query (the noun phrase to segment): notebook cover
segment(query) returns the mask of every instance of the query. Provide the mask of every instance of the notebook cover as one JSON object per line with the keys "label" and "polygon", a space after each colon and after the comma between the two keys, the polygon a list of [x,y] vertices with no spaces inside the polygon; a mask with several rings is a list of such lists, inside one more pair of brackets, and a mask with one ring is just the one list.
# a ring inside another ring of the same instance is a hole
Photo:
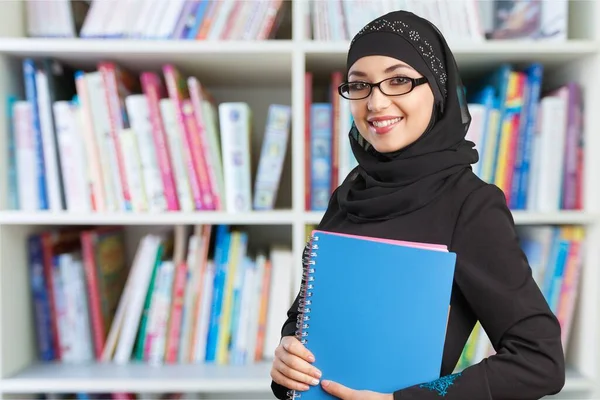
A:
{"label": "notebook cover", "polygon": [[[410,247],[421,248],[433,250],[443,251],[447,251],[447,247],[444,245],[432,244],[419,242],[415,242],[396,240],[356,235],[334,232],[327,232],[327,234],[334,235],[342,236],[361,239],[365,240],[369,240],[387,243],[407,246]],[[313,231],[314,233],[319,231]]]}
{"label": "notebook cover", "polygon": [[[415,244],[318,231],[313,231],[313,248],[307,272],[305,305],[301,303],[301,317],[306,318],[298,333],[308,349],[315,355],[314,365],[323,372],[322,378],[336,381],[353,389],[390,393],[403,388],[438,378],[440,372],[456,257],[454,253],[442,250],[439,245],[428,248],[419,243]],[[295,393],[301,400],[334,399],[320,387],[315,385],[307,391]]]}

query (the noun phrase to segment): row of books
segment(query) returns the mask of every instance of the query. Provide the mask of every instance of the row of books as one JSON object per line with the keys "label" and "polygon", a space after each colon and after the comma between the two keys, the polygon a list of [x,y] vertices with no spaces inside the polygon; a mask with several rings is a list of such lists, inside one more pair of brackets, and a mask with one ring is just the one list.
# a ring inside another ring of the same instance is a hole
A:
{"label": "row of books", "polygon": [[291,250],[282,245],[254,246],[247,232],[235,227],[202,225],[191,227],[184,225],[141,236],[133,257],[126,252],[126,234],[122,227],[90,227],[48,230],[31,235],[28,240],[31,285],[35,312],[36,334],[40,360],[82,365],[95,362],[122,364],[143,362],[151,365],[212,363],[218,365],[244,365],[271,359],[279,342],[280,330],[298,287],[300,276],[293,272]]}
{"label": "row of books", "polygon": [[[504,191],[510,209],[543,212],[563,210],[578,210],[583,208],[584,148],[583,106],[580,85],[571,81],[558,87],[543,89],[543,65],[536,62],[520,70],[509,64],[503,64],[483,78],[467,84],[467,94],[472,121],[466,138],[474,142],[479,153],[479,161],[473,165],[474,172],[484,181],[495,184]],[[322,211],[326,209],[330,195],[356,165],[356,160],[349,146],[348,135],[352,121],[348,101],[338,95],[336,90],[342,79],[342,72],[331,73],[329,86],[325,98],[313,97],[312,72],[307,72],[305,78],[305,149],[305,209]]]}
{"label": "row of books", "polygon": [[[9,102],[12,123],[9,130],[9,208],[25,210],[113,211],[118,210],[144,212],[211,210],[243,211],[273,209],[276,200],[290,132],[291,112],[289,105],[270,105],[263,142],[252,191],[250,141],[252,112],[247,103],[216,103],[208,90],[193,76],[185,78],[172,64],[164,65],[163,74],[143,71],[139,78],[112,62],[99,62],[97,72],[72,71],[54,60],[36,61],[27,58],[24,63],[25,98],[12,97]],[[473,120],[467,137],[476,144],[481,158],[473,169],[484,181],[496,184],[505,192],[510,208],[517,210],[546,211],[583,208],[584,147],[582,118],[583,108],[579,85],[571,81],[557,88],[542,91],[543,66],[537,62],[521,70],[506,63],[468,90],[469,106]],[[336,89],[342,78],[341,71],[333,71],[326,101],[313,101],[313,75],[308,71],[305,76],[305,177],[306,210],[322,210],[326,208],[330,194],[357,163],[349,147],[347,135],[352,121],[348,102],[337,94]]]}
{"label": "row of books", "polygon": [[[565,354],[567,353],[570,334],[578,295],[578,291],[586,243],[585,239],[584,228],[577,226],[518,226],[521,246],[530,264],[533,277],[540,288],[552,311],[557,317],[561,327],[561,338]],[[481,323],[477,322],[464,348],[456,368],[457,372],[480,361],[495,352]]]}
{"label": "row of books", "polygon": [[163,1],[141,0],[123,0],[118,2],[102,0],[83,1],[79,0],[27,0],[27,27],[29,37],[69,37],[112,39],[198,40],[262,40],[273,39],[283,18],[286,5],[283,0],[255,0],[251,1],[233,0],[175,0]]}
{"label": "row of books", "polygon": [[473,119],[467,137],[475,143],[481,159],[474,167],[475,173],[484,181],[496,184],[505,193],[510,209],[549,212],[560,210],[577,210],[583,208],[584,149],[583,104],[580,85],[571,81],[557,87],[543,87],[543,65],[535,63],[520,69],[508,64],[503,64],[468,92],[469,109]]}
{"label": "row of books", "polygon": [[225,102],[217,104],[212,95],[195,76],[186,77],[172,64],[163,65],[162,72],[144,71],[139,76],[112,62],[99,62],[96,71],[73,70],[53,59],[36,60],[28,58],[23,61],[25,95],[14,94],[9,100],[10,123],[9,153],[9,208],[24,210],[66,210],[75,212],[106,211],[155,212],[169,211],[224,210],[231,212],[273,209],[276,200],[290,133],[291,109],[290,105],[274,104],[269,105],[261,152],[253,180],[250,141],[253,129],[253,110],[245,102]]}
{"label": "row of books", "polygon": [[538,1],[502,0],[367,0],[360,1],[336,0],[325,1],[312,0],[310,4],[310,13],[307,13],[305,25],[311,28],[312,39],[325,41],[336,40],[349,40],[365,25],[372,20],[389,12],[400,10],[412,12],[430,21],[439,28],[450,43],[461,41],[475,41],[508,39],[567,40],[568,0],[542,0]]}

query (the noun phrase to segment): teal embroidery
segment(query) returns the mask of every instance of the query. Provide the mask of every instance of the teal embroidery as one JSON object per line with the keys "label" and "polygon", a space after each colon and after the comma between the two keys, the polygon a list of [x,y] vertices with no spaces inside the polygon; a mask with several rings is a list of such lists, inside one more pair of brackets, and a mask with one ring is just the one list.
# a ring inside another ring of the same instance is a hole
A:
{"label": "teal embroidery", "polygon": [[447,390],[453,385],[455,380],[460,376],[461,376],[462,372],[457,373],[453,374],[442,377],[430,382],[422,384],[418,387],[428,389],[432,391],[436,391],[440,396],[444,396],[447,394]]}

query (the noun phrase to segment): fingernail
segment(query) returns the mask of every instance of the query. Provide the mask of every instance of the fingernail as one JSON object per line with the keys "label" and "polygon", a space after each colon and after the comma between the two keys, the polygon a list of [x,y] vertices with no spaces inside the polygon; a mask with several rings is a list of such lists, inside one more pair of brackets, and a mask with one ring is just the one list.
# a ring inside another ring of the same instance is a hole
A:
{"label": "fingernail", "polygon": [[322,386],[327,387],[329,385],[330,381],[326,380],[324,380],[320,383],[322,383]]}
{"label": "fingernail", "polygon": [[308,358],[310,362],[314,362],[315,361],[315,357],[313,355],[309,355]]}
{"label": "fingernail", "polygon": [[313,379],[311,383],[314,387],[315,386],[319,384],[319,380],[317,379]]}
{"label": "fingernail", "polygon": [[317,370],[315,370],[315,375],[317,378],[321,378],[322,374],[321,371]]}

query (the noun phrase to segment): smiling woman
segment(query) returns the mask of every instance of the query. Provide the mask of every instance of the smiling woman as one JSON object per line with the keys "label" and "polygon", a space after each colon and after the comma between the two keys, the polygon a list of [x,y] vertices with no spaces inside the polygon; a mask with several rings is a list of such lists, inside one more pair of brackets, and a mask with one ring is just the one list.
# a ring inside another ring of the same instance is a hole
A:
{"label": "smiling woman", "polygon": [[[330,380],[336,371],[318,371],[313,364],[321,355],[311,353],[295,336],[302,299],[298,297],[288,312],[271,371],[273,393],[281,399],[309,389],[311,385],[321,384],[324,390],[341,399],[384,400],[470,399],[475,400],[518,399],[537,399],[560,391],[565,381],[565,367],[559,323],[534,280],[527,260],[521,249],[504,193],[497,186],[484,182],[473,173],[471,166],[479,160],[473,143],[465,139],[471,120],[459,71],[453,55],[441,33],[429,22],[409,12],[399,11],[387,14],[369,23],[353,38],[348,55],[346,81],[339,88],[340,95],[349,99],[354,120],[349,139],[358,166],[333,193],[318,230],[382,238],[443,245],[456,254],[456,265],[444,350],[439,379],[399,388],[392,393],[361,391]],[[494,355],[457,373],[453,373],[466,342],[477,321],[481,323],[496,351]],[[347,334],[348,326],[340,326],[340,335]],[[354,349],[348,348],[350,358]]]}
{"label": "smiling woman", "polygon": [[349,82],[342,84],[339,91],[341,95],[350,100],[350,107],[356,126],[363,136],[378,152],[387,153],[402,149],[417,140],[426,129],[431,119],[434,101],[433,91],[425,78],[411,66],[392,57],[379,55],[374,55],[361,58],[355,62],[348,73]]}

